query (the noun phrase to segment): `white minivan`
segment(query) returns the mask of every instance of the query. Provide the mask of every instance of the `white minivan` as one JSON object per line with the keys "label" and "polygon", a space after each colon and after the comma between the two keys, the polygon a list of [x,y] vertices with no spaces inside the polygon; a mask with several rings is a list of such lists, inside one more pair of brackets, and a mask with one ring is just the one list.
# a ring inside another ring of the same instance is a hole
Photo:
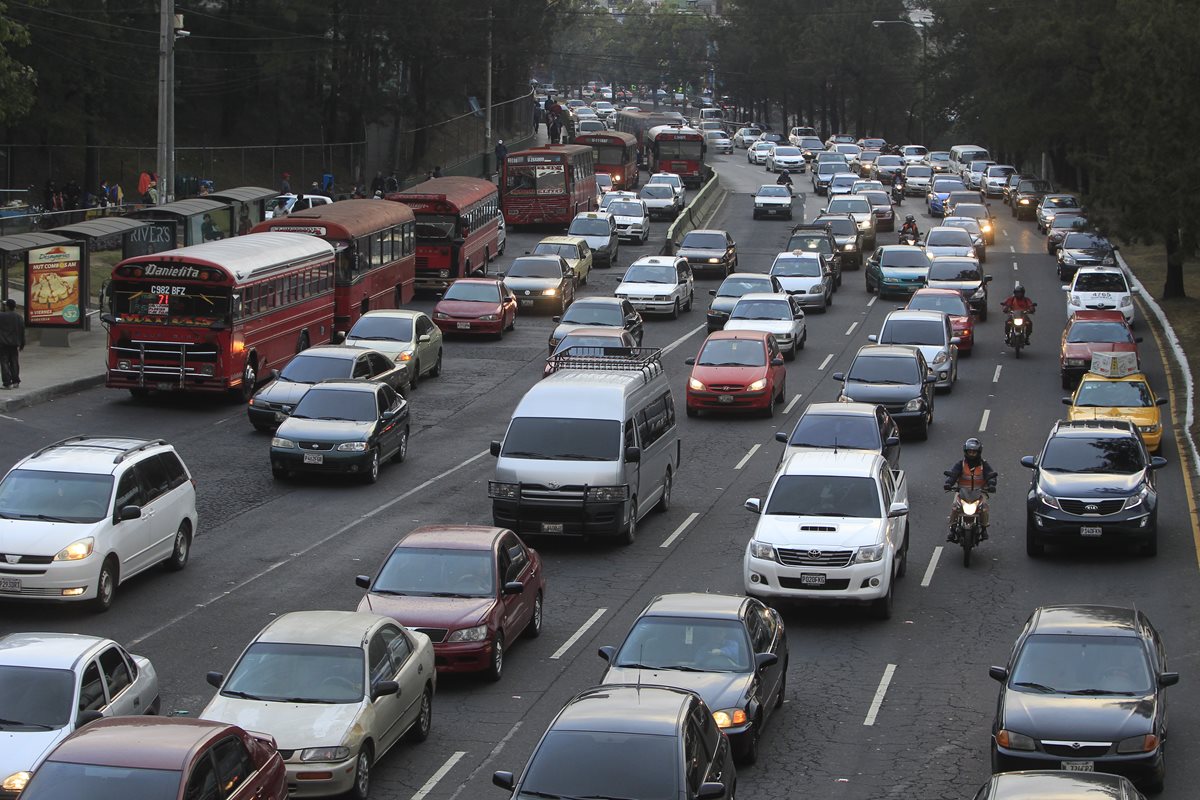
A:
{"label": "white minivan", "polygon": [[981,160],[993,160],[986,148],[969,144],[967,145],[954,145],[950,151],[950,170],[956,174],[961,174],[968,169],[972,161]]}

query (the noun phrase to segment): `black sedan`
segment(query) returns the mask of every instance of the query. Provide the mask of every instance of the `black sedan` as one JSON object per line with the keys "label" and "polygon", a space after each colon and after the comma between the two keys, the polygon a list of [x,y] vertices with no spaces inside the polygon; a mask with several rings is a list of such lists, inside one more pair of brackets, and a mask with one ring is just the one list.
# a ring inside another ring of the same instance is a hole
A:
{"label": "black sedan", "polygon": [[600,656],[610,663],[601,681],[605,684],[649,684],[675,686],[698,693],[712,711],[717,725],[730,738],[737,761],[748,764],[757,760],[761,733],[768,716],[783,704],[786,686],[788,651],[783,621],[779,613],[753,598],[700,593],[657,596],[639,615],[621,647],[600,647]]}
{"label": "black sedan", "polygon": [[802,450],[821,449],[835,450],[856,449],[878,453],[884,456],[893,470],[899,469],[900,443],[897,425],[885,407],[870,403],[832,402],[810,404],[804,411],[790,435],[783,431],[776,432],[776,440],[785,444],[780,461],[792,453]]}
{"label": "black sedan", "polygon": [[1178,683],[1179,673],[1168,672],[1164,644],[1144,612],[1120,607],[1078,605],[1042,607],[1034,611],[1017,640],[1007,666],[992,666],[988,674],[1002,684],[992,731],[992,772],[1048,768],[1089,772],[1098,771],[1124,775],[1151,792],[1161,791],[1165,774],[1164,750],[1167,738],[1167,719],[1164,689]]}
{"label": "black sedan", "polygon": [[552,317],[556,325],[550,336],[548,343],[548,350],[551,355],[566,334],[581,327],[614,327],[626,329],[640,346],[643,338],[643,318],[627,299],[613,297],[589,297],[573,303],[563,315]]}
{"label": "black sedan", "polygon": [[994,775],[974,796],[974,800],[1045,800],[1050,797],[1059,800],[1145,800],[1143,796],[1127,778],[1115,775],[1061,770],[1034,770]]}
{"label": "black sedan", "polygon": [[1058,278],[1066,284],[1072,280],[1077,269],[1082,266],[1112,266],[1116,264],[1115,252],[1117,248],[1104,237],[1096,233],[1084,231],[1067,232],[1058,250],[1057,261]]}
{"label": "black sedan", "polygon": [[844,383],[839,400],[882,405],[897,424],[914,432],[918,439],[927,439],[929,425],[933,422],[934,408],[934,385],[937,379],[930,370],[919,349],[907,346],[874,344],[861,347],[847,373],[834,373],[833,378]]}
{"label": "black sedan", "polygon": [[386,383],[398,391],[409,383],[408,364],[396,363],[381,353],[363,348],[343,345],[329,345],[309,348],[294,356],[282,371],[272,370],[272,380],[256,392],[247,405],[248,419],[256,429],[264,432],[272,430],[283,421],[312,386],[325,380],[346,379],[374,380]]}
{"label": "black sedan", "polygon": [[369,484],[378,481],[381,464],[389,459],[400,462],[406,459],[409,439],[410,415],[408,403],[390,385],[372,381],[326,381],[311,388],[292,413],[279,427],[271,443],[271,464],[273,477],[285,478],[296,472],[345,473],[358,475]]}
{"label": "black sedan", "polygon": [[1010,204],[1012,208],[1012,216],[1019,220],[1035,218],[1037,205],[1045,195],[1053,191],[1051,184],[1047,181],[1039,179],[1025,179],[1018,182],[1016,186],[1010,193]]}

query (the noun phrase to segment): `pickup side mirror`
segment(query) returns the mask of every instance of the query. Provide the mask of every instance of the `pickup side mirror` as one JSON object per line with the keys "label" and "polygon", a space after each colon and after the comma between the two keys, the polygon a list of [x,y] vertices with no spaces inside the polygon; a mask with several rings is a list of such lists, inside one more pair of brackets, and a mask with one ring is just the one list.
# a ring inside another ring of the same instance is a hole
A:
{"label": "pickup side mirror", "polygon": [[1175,685],[1179,682],[1179,674],[1176,672],[1164,672],[1159,674],[1157,680],[1159,687],[1164,688]]}
{"label": "pickup side mirror", "polygon": [[637,447],[627,447],[625,453],[625,463],[638,463],[641,459],[641,449]]}
{"label": "pickup side mirror", "polygon": [[598,649],[598,655],[607,662],[612,663],[617,651],[614,646],[603,646]]}
{"label": "pickup side mirror", "polygon": [[909,513],[909,508],[907,503],[901,502],[894,502],[889,506],[888,517],[891,518],[896,518],[904,516]]}
{"label": "pickup side mirror", "polygon": [[1025,456],[1020,459],[1020,464],[1024,467],[1031,469],[1036,468],[1037,464],[1036,460],[1034,456]]}
{"label": "pickup side mirror", "polygon": [[367,575],[357,575],[355,578],[355,584],[360,588],[365,589],[369,589],[371,584],[371,578]]}
{"label": "pickup side mirror", "polygon": [[778,663],[779,659],[775,653],[765,652],[756,654],[755,659],[756,667],[760,670],[774,665]]}
{"label": "pickup side mirror", "polygon": [[745,509],[755,514],[759,514],[760,510],[761,502],[760,498],[748,498],[743,505]]}
{"label": "pickup side mirror", "polygon": [[1009,676],[1009,672],[1007,668],[1000,666],[990,666],[988,672],[991,678],[999,682],[1003,682],[1007,680]]}
{"label": "pickup side mirror", "polygon": [[501,442],[496,440],[490,441],[490,452],[493,457],[499,457],[501,450]]}
{"label": "pickup side mirror", "polygon": [[372,700],[376,700],[382,697],[390,695],[400,695],[400,685],[395,681],[379,681],[372,686],[371,693]]}
{"label": "pickup side mirror", "polygon": [[515,779],[513,773],[508,771],[495,771],[492,777],[492,783],[500,788],[511,791],[515,788]]}
{"label": "pickup side mirror", "polygon": [[777,431],[775,434],[775,440],[781,443],[787,444],[789,437],[787,433],[783,431]]}
{"label": "pickup side mirror", "polygon": [[211,672],[206,673],[206,679],[207,683],[215,688],[220,688],[224,681],[225,675],[219,672],[209,671]]}

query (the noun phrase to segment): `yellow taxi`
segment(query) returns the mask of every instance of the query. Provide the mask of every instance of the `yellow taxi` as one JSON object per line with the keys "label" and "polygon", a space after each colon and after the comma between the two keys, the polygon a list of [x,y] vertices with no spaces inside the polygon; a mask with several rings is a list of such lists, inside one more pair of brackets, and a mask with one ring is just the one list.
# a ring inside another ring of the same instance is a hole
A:
{"label": "yellow taxi", "polygon": [[555,255],[563,257],[573,270],[576,285],[586,285],[593,263],[593,254],[590,246],[584,238],[575,236],[550,236],[542,239],[535,247],[531,254],[538,255]]}
{"label": "yellow taxi", "polygon": [[1070,406],[1068,421],[1116,419],[1128,420],[1138,426],[1147,447],[1151,452],[1157,452],[1162,441],[1163,422],[1159,407],[1166,404],[1166,398],[1156,398],[1144,373],[1135,373],[1121,377],[1108,377],[1090,372],[1083,375],[1073,396],[1063,398],[1063,404]]}

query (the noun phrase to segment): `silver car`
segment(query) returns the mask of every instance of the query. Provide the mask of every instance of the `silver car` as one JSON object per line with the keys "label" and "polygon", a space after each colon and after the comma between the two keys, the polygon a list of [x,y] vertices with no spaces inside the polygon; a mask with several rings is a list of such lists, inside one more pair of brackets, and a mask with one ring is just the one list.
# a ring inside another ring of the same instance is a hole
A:
{"label": "silver car", "polygon": [[568,228],[567,235],[580,237],[586,240],[593,253],[593,265],[603,264],[610,267],[616,264],[619,256],[619,237],[615,221],[611,215],[605,212],[584,212],[576,215]]}
{"label": "silver car", "polygon": [[708,146],[714,153],[722,153],[731,154],[733,151],[733,145],[732,141],[724,131],[717,129],[711,129],[704,132],[705,139]]}
{"label": "silver car", "polygon": [[934,171],[931,166],[920,164],[911,164],[904,169],[904,196],[917,196],[922,197],[927,194]]}
{"label": "silver car", "polygon": [[346,336],[345,345],[373,350],[382,353],[396,363],[409,365],[409,386],[417,384],[421,377],[441,375],[443,356],[443,338],[440,330],[424,312],[407,309],[382,309],[365,313],[354,325]]}
{"label": "silver car", "polygon": [[772,333],[787,360],[794,360],[799,350],[804,348],[806,341],[806,325],[804,312],[799,299],[787,294],[748,293],[740,297],[734,306],[724,327],[725,330],[748,330]]}
{"label": "silver car", "polygon": [[802,307],[816,309],[824,313],[832,303],[834,289],[832,276],[820,254],[802,251],[785,251],[777,255],[769,271],[770,276],[776,278],[786,294],[798,299]]}
{"label": "silver car", "polygon": [[639,190],[638,197],[646,206],[651,218],[662,218],[675,219],[683,208],[682,200],[668,184],[647,184]]}
{"label": "silver car", "polygon": [[[831,197],[822,215],[842,215],[847,214],[854,218],[856,224],[863,237],[865,249],[873,249],[876,244],[876,215],[870,200],[864,197],[849,195],[851,196]],[[834,194],[833,190],[835,186],[831,185],[831,194]],[[835,184],[838,179],[835,175]]]}
{"label": "silver car", "polygon": [[931,258],[942,256],[969,256],[973,257],[977,256],[975,238],[968,231],[958,227],[940,226],[928,230],[924,244],[927,255]]}
{"label": "silver car", "polygon": [[880,344],[910,346],[920,351],[936,378],[935,387],[949,393],[957,379],[958,348],[959,338],[954,336],[948,315],[938,311],[916,310],[899,310],[889,313],[879,334],[868,336],[869,341]]}

